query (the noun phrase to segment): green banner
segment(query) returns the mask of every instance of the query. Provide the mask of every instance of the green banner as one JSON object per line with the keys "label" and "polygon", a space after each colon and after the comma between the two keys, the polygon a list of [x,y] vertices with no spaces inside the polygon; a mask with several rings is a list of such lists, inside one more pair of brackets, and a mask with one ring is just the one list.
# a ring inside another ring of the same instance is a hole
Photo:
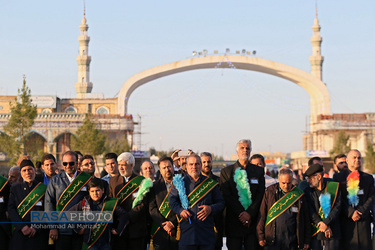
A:
{"label": "green banner", "polygon": [[130,196],[128,195],[130,195],[138,189],[140,184],[144,178],[143,176],[137,176],[129,181],[117,194],[116,196],[119,201],[120,204]]}
{"label": "green banner", "polygon": [[81,171],[76,177],[64,191],[60,197],[57,203],[56,208],[57,211],[63,211],[67,205],[80,191],[87,183],[91,178],[91,176],[85,172]]}
{"label": "green banner", "polygon": [[4,187],[5,187],[8,182],[8,181],[9,180],[4,177],[0,175],[0,193]]}
{"label": "green banner", "polygon": [[273,204],[269,211],[267,215],[265,226],[269,225],[269,224],[290,207],[304,195],[304,192],[300,189],[298,187],[294,187],[291,191],[284,195],[283,197]]}
{"label": "green banner", "polygon": [[[162,203],[159,208],[159,211],[164,218],[167,218],[171,210],[170,206],[169,205],[169,196],[171,189],[172,191],[173,183],[168,193],[164,199]],[[151,229],[151,237],[155,237],[154,236],[160,228],[155,222],[154,222]]]}
{"label": "green banner", "polygon": [[206,178],[203,182],[192,191],[188,196],[190,208],[192,207],[200,200],[205,196],[219,183],[211,178]]}
{"label": "green banner", "polygon": [[[87,244],[84,242],[82,246],[82,250],[86,250],[92,247],[97,241],[103,233],[105,230],[108,224],[109,223],[96,223],[93,228],[91,232],[90,238]],[[101,212],[106,211],[111,211],[113,216],[118,200],[119,199],[113,198],[111,198],[105,202],[101,211]]]}
{"label": "green banner", "polygon": [[42,183],[38,183],[38,184],[24,199],[19,205],[17,208],[18,214],[23,218],[44,195],[46,191],[47,187],[48,186]]}
{"label": "green banner", "polygon": [[[326,188],[325,193],[329,193],[331,197],[331,209],[332,209],[334,205],[336,200],[339,187],[339,183],[337,182],[328,182]],[[312,236],[314,236],[319,232],[319,228],[314,224],[312,222]],[[325,217],[322,207],[320,207],[318,212],[318,214],[323,221]]]}

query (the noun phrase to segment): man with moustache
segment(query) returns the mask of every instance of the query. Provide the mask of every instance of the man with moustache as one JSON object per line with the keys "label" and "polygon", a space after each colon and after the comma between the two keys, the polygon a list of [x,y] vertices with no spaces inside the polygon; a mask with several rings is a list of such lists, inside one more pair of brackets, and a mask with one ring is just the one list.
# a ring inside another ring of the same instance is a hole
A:
{"label": "man with moustache", "polygon": [[[355,149],[351,149],[347,155],[346,161],[348,165],[348,168],[341,171],[335,176],[335,181],[339,182],[342,193],[343,201],[343,208],[341,220],[342,229],[341,249],[348,249],[352,250],[363,249],[372,249],[371,238],[371,222],[372,220],[370,211],[372,207],[375,193],[374,180],[372,176],[361,171],[362,160],[361,153]],[[359,179],[358,191],[352,195],[359,200],[352,199],[348,200],[348,191],[351,191],[348,182]]]}
{"label": "man with moustache", "polygon": [[296,187],[292,184],[293,176],[292,170],[285,168],[279,170],[278,178],[279,182],[268,187],[263,198],[260,210],[260,217],[257,226],[257,231],[259,242],[259,244],[267,250],[287,250],[308,249],[309,247],[311,236],[311,226],[309,216],[309,209],[304,196],[303,195],[303,191]]}
{"label": "man with moustache", "polygon": [[[208,152],[202,152],[200,155],[202,163],[202,175],[209,177],[213,179],[218,182],[219,182],[220,178],[216,175],[214,175],[212,171],[213,163],[212,154]],[[215,227],[215,236],[216,240],[215,245],[215,249],[222,249],[223,244],[222,240],[224,227],[223,213],[219,213],[214,216]]]}
{"label": "man with moustache", "polygon": [[47,248],[48,244],[47,238],[42,234],[40,229],[36,229],[30,224],[31,218],[31,211],[43,211],[44,209],[43,199],[47,187],[46,185],[35,180],[36,171],[33,163],[29,160],[23,160],[20,164],[21,174],[23,182],[13,184],[10,191],[8,210],[10,221],[13,222],[15,229],[11,240],[10,249],[14,250],[23,249],[31,249],[42,250]]}
{"label": "man with moustache", "polygon": [[[264,169],[252,164],[249,161],[251,150],[251,140],[243,139],[237,143],[236,151],[238,156],[238,161],[234,164],[226,167],[221,170],[220,179],[220,187],[226,203],[226,224],[227,246],[229,250],[241,250],[243,245],[245,250],[256,249],[260,248],[256,236],[256,226],[259,210],[265,189]],[[239,192],[238,190],[242,190],[240,200]],[[246,182],[238,181],[242,179],[246,179]],[[249,195],[252,199],[248,199]]]}
{"label": "man with moustache", "polygon": [[136,197],[136,193],[144,177],[142,176],[137,176],[133,171],[135,160],[134,156],[131,153],[125,152],[118,156],[117,160],[120,174],[110,178],[109,181],[109,193],[110,197],[119,199],[118,204],[128,212],[129,216],[129,223],[120,237],[114,236],[114,242],[113,249],[146,249],[146,235],[147,231],[146,220],[147,209],[143,201],[139,204],[133,207],[133,202]]}
{"label": "man with moustache", "polygon": [[[85,186],[92,176],[82,171],[77,171],[78,163],[78,155],[73,151],[67,151],[62,156],[62,163],[64,171],[52,177],[48,185],[45,197],[45,211],[67,211],[74,205],[82,200],[88,193],[86,186]],[[66,225],[66,228],[60,229],[50,229],[50,238],[55,242],[56,250],[81,250],[83,240],[82,235],[77,234]]]}
{"label": "man with moustache", "polygon": [[311,248],[314,250],[324,250],[332,250],[339,249],[339,241],[341,237],[340,222],[340,215],[342,204],[341,193],[339,189],[339,183],[326,180],[328,179],[323,178],[324,170],[323,166],[319,164],[314,164],[308,168],[305,173],[306,179],[310,186],[305,189],[305,192],[309,206],[310,218],[313,224],[313,236],[311,243]]}
{"label": "man with moustache", "polygon": [[104,180],[108,183],[110,178],[119,174],[118,172],[118,168],[117,157],[118,157],[116,153],[107,153],[105,156],[105,169],[108,174],[101,178]]}
{"label": "man with moustache", "polygon": [[[225,203],[221,195],[219,187],[216,181],[201,174],[202,165],[200,157],[197,155],[191,155],[187,157],[187,174],[181,178],[175,177],[173,181],[174,185],[170,193],[169,200],[171,209],[183,219],[180,224],[181,230],[181,238],[179,244],[179,250],[192,249],[211,249],[211,250],[215,249],[215,242],[214,219],[215,214],[219,213],[224,209]],[[184,208],[180,197],[189,196],[189,209]],[[180,179],[182,183],[176,184],[176,178]],[[179,188],[183,186],[186,188],[181,189]]]}
{"label": "man with moustache", "polygon": [[20,167],[16,166],[15,166],[11,168],[10,167],[8,174],[8,179],[10,184],[12,185],[14,183],[22,182],[22,180],[20,172]]}
{"label": "man with moustache", "polygon": [[41,168],[43,169],[44,173],[36,175],[36,180],[45,184],[48,185],[49,182],[52,177],[56,175],[56,170],[57,166],[55,157],[51,154],[46,154],[42,157],[41,162],[42,163]]}
{"label": "man with moustache", "polygon": [[159,159],[158,164],[161,178],[155,181],[153,187],[150,192],[149,197],[149,212],[154,223],[151,229],[151,238],[153,242],[154,249],[163,249],[178,250],[178,242],[176,239],[176,232],[178,225],[176,214],[172,211],[169,205],[169,199],[168,199],[173,182],[173,162],[172,158],[164,156]]}

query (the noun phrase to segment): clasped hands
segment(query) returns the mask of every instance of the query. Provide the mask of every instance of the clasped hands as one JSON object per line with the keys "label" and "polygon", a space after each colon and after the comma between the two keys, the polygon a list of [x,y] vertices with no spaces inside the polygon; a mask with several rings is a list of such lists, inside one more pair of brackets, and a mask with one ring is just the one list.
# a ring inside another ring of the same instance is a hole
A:
{"label": "clasped hands", "polygon": [[[198,219],[203,221],[211,214],[212,210],[210,206],[206,205],[202,205],[197,208],[201,209],[197,214]],[[184,209],[180,214],[180,218],[181,216],[184,220],[188,220],[191,215],[191,214],[188,210]]]}
{"label": "clasped hands", "polygon": [[332,230],[322,221],[320,221],[317,225],[319,229],[319,231],[325,233],[325,237],[327,238],[331,238],[332,236]]}
{"label": "clasped hands", "polygon": [[245,211],[244,211],[240,213],[239,217],[238,217],[241,222],[244,225],[242,226],[249,227],[250,227],[251,221],[251,217],[249,213]]}
{"label": "clasped hands", "polygon": [[29,238],[33,237],[35,235],[36,231],[33,227],[30,227],[26,225],[27,226],[24,226],[21,230],[21,231],[25,236],[29,236]]}

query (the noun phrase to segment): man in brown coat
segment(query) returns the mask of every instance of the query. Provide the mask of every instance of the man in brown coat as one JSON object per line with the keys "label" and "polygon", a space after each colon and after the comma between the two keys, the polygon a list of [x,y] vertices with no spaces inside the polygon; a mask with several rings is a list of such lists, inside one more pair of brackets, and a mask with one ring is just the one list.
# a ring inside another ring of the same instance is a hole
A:
{"label": "man in brown coat", "polygon": [[278,178],[279,182],[268,187],[263,198],[260,210],[260,219],[257,226],[257,232],[260,245],[269,250],[273,249],[278,250],[287,250],[308,249],[309,247],[311,236],[311,227],[308,208],[303,191],[292,185],[293,173],[290,169],[285,168],[280,170]]}

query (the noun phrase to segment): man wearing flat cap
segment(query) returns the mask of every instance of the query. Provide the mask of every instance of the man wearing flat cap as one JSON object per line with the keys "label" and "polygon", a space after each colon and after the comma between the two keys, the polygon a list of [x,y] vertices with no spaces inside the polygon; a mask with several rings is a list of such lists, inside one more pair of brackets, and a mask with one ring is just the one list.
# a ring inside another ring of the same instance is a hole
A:
{"label": "man wearing flat cap", "polygon": [[339,189],[339,183],[335,182],[331,182],[323,178],[324,170],[322,165],[318,164],[312,164],[304,174],[310,186],[305,189],[306,196],[309,207],[310,218],[312,222],[313,226],[312,234],[311,249],[316,250],[322,250],[324,245],[324,250],[330,250],[339,249],[339,240],[341,236],[339,215],[341,211],[341,193]]}
{"label": "man wearing flat cap", "polygon": [[10,249],[46,249],[48,246],[48,234],[43,233],[42,230],[34,228],[30,222],[31,211],[44,211],[44,203],[43,199],[47,187],[46,185],[35,180],[36,171],[34,165],[31,160],[23,160],[20,164],[20,172],[24,182],[18,183],[14,183],[11,187],[8,208],[9,217],[15,228],[10,245]]}

